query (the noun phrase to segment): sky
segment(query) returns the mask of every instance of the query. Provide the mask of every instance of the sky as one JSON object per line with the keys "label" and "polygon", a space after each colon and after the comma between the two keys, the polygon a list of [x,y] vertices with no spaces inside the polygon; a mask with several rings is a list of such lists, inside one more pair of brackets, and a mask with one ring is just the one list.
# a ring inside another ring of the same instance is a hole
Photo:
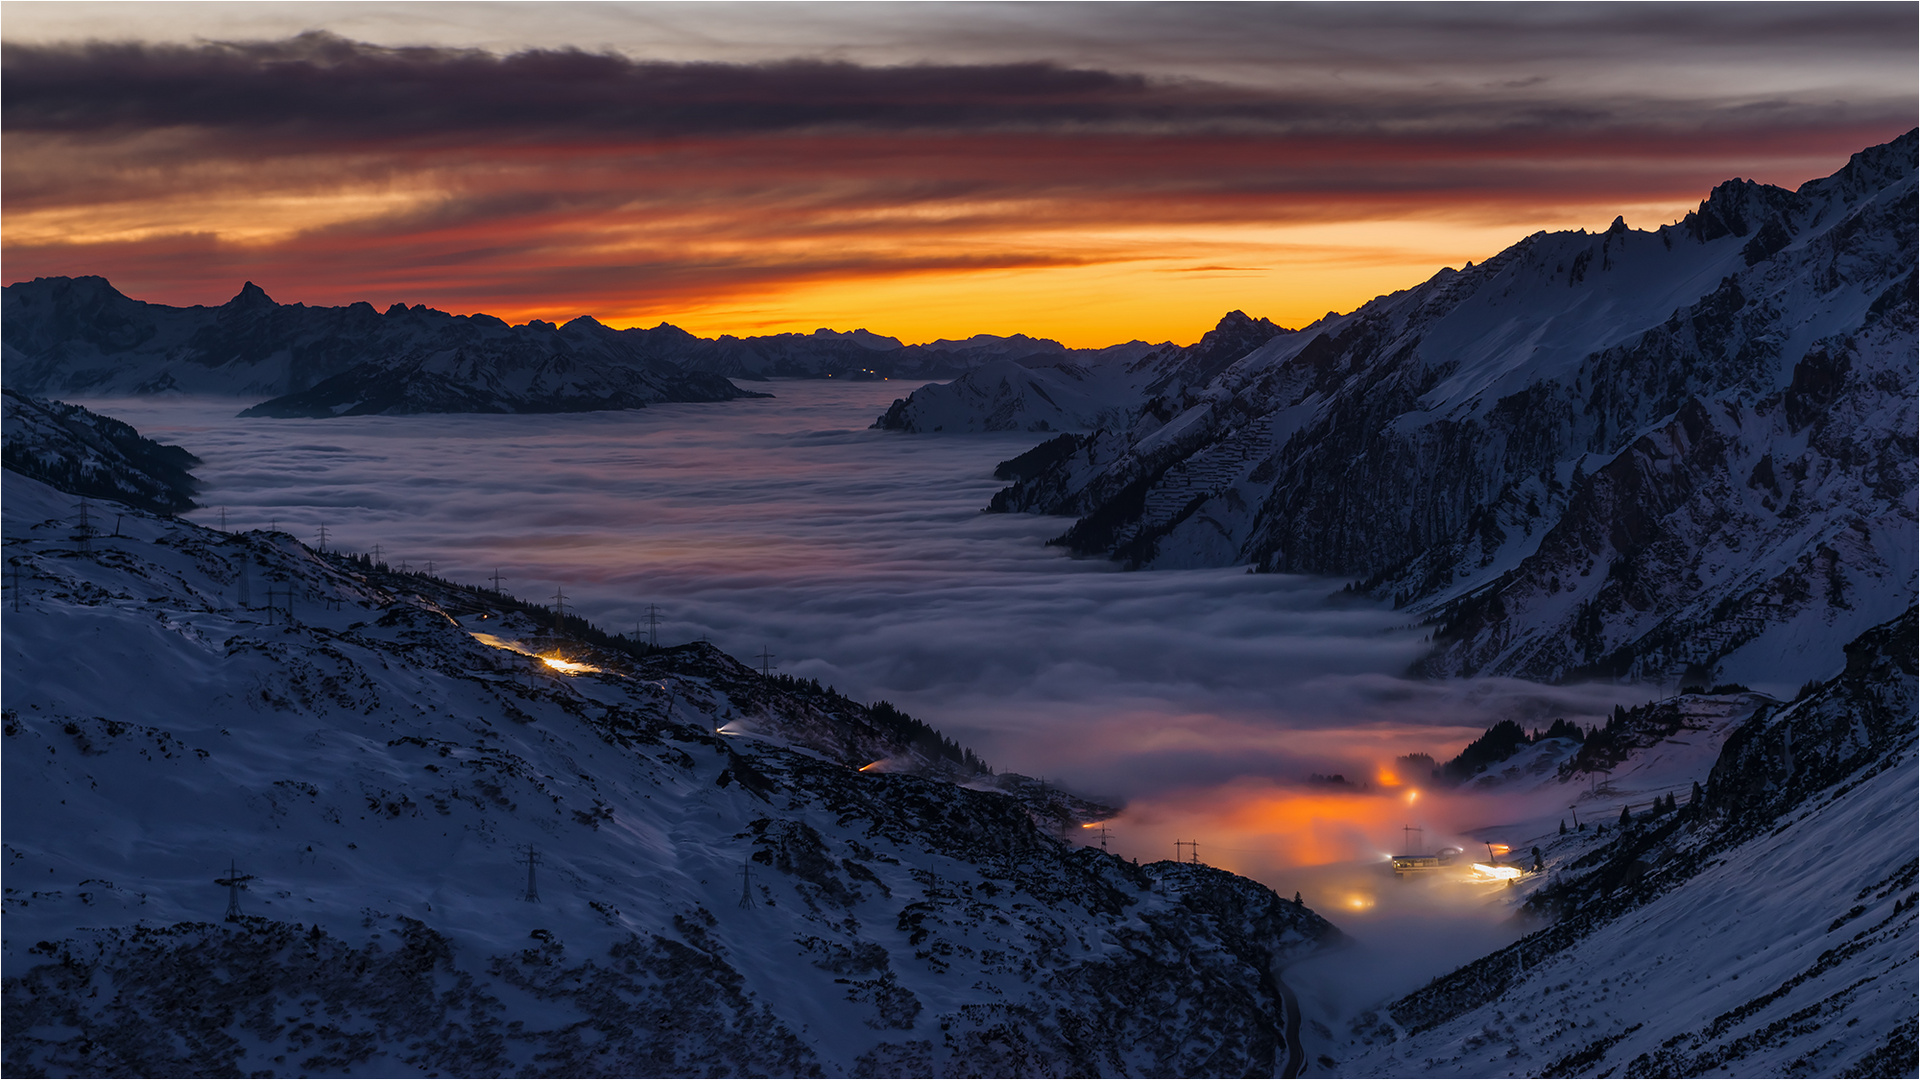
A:
{"label": "sky", "polygon": [[1733,176],[1796,187],[1914,126],[1917,9],[1905,4],[1522,5],[12,3],[0,4],[0,265],[6,280],[99,273],[132,297],[173,304],[222,303],[252,279],[283,303],[407,302],[521,320],[592,315],[616,327],[670,322],[705,335],[864,328],[910,341],[1018,331],[1090,347],[1133,339],[1191,341],[1234,308],[1295,327],[1496,252],[1534,230],[1668,224]]}

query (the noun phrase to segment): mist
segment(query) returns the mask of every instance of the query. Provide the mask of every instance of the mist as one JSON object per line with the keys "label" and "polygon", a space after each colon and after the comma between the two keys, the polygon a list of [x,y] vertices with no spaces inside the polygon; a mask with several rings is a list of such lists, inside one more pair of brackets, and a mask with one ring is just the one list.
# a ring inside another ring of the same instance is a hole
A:
{"label": "mist", "polygon": [[[824,381],[774,382],[772,399],[569,415],[364,417],[321,420],[235,419],[232,400],[111,400],[86,404],[203,457],[200,524],[282,529],[313,545],[324,523],[331,546],[477,585],[499,572],[506,592],[549,605],[560,590],[568,607],[613,632],[640,633],[653,604],[663,644],[704,637],[753,666],[764,649],[780,672],[817,680],[861,701],[887,700],[972,748],[998,769],[1022,772],[1122,808],[1105,829],[1110,851],[1143,861],[1175,856],[1174,840],[1199,840],[1198,858],[1303,897],[1369,945],[1387,982],[1463,962],[1509,932],[1504,906],[1467,888],[1397,888],[1384,859],[1419,826],[1429,846],[1476,843],[1488,825],[1536,819],[1545,809],[1420,787],[1417,776],[1383,782],[1394,757],[1419,750],[1443,762],[1500,718],[1544,728],[1554,716],[1592,725],[1617,703],[1646,700],[1645,687],[1550,687],[1508,679],[1433,681],[1403,677],[1428,633],[1382,605],[1331,601],[1343,581],[1227,570],[1127,572],[1044,545],[1068,520],[980,512],[997,488],[993,467],[1044,437],[1030,434],[914,435],[868,430],[866,424],[910,386]],[[1440,941],[1415,964],[1382,943],[1407,932]],[[1310,782],[1313,773],[1343,776],[1346,786]],[[1374,962],[1355,957],[1340,979]]]}

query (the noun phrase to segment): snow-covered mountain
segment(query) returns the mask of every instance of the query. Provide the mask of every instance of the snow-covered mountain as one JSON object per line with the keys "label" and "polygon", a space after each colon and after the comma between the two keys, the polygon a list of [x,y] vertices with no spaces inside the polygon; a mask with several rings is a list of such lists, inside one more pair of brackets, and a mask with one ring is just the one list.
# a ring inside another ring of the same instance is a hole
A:
{"label": "snow-covered mountain", "polygon": [[6,595],[4,1061],[8,1074],[936,1075],[1276,1073],[1290,1052],[1275,967],[1339,936],[1321,917],[1255,883],[1198,865],[1129,863],[1059,836],[1098,808],[1030,780],[995,776],[924,725],[798,680],[763,677],[704,643],[657,649],[600,634],[509,598],[306,548],[282,533],[227,534],[137,511],[84,553],[68,537],[76,499],[11,470],[4,475],[4,539],[22,571]]}
{"label": "snow-covered mountain", "polygon": [[[1755,709],[1749,694],[1688,697],[1639,710],[1627,733],[1646,737],[1592,767],[1619,768],[1603,795],[1636,805],[1627,823],[1537,837],[1547,868],[1514,884],[1521,915],[1541,929],[1361,1018],[1350,1031],[1338,1074],[1393,1076],[1912,1076],[1920,1066],[1914,1004],[1920,996],[1920,897],[1916,885],[1920,788],[1916,788],[1916,627],[1911,606],[1904,615],[1865,633],[1845,649],[1845,670],[1787,704]],[[1735,710],[1745,715],[1726,738],[1695,800],[1650,811],[1641,799],[1687,784],[1686,761]],[[1577,788],[1589,778],[1571,771],[1551,782]]]}
{"label": "snow-covered mountain", "polygon": [[128,424],[74,405],[30,398],[9,387],[0,391],[5,417],[0,430],[0,457],[6,468],[39,479],[69,493],[115,501],[165,514],[195,508],[193,497],[198,485],[190,471],[200,460],[181,447],[157,443],[143,437]]}
{"label": "snow-covered mountain", "polygon": [[[1143,568],[1249,564],[1258,570],[1342,574],[1438,623],[1431,673],[1506,673],[1541,678],[1684,675],[1780,684],[1833,674],[1842,642],[1898,612],[1915,594],[1916,478],[1915,133],[1858,154],[1840,172],[1792,191],[1736,179],[1721,185],[1679,225],[1531,235],[1493,258],[1293,332],[1277,330],[1224,359],[1159,354],[1078,392],[1102,403],[1101,428],[994,499],[994,509],[1077,516],[1059,542]],[[1014,414],[1035,389],[1008,380],[1006,393],[924,389],[893,412],[938,415],[948,431]]]}
{"label": "snow-covered mountain", "polygon": [[1236,310],[1193,346],[1182,347],[1167,343],[1156,346],[1137,341],[1095,350],[1060,350],[982,363],[949,382],[922,387],[907,398],[897,399],[872,427],[913,432],[1046,431],[1081,432],[1124,423],[1142,399],[1162,392],[1171,380],[1209,374],[1284,331],[1263,319],[1251,319]]}

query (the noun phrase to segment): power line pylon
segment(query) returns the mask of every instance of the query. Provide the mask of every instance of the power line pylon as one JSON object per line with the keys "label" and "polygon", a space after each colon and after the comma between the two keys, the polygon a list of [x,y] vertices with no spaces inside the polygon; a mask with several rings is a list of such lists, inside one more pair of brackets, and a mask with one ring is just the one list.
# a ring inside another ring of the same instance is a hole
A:
{"label": "power line pylon", "polygon": [[503,579],[497,567],[491,577],[494,590],[497,594],[501,592],[501,588]]}
{"label": "power line pylon", "polygon": [[74,538],[77,540],[81,554],[91,554],[91,540],[94,532],[90,514],[90,505],[87,499],[82,497],[78,506],[78,519],[77,528]]}
{"label": "power line pylon", "polygon": [[742,892],[738,904],[741,909],[751,909],[754,905],[751,894],[751,858],[743,861],[742,874]]}
{"label": "power line pylon", "polygon": [[1110,834],[1108,828],[1105,823],[1101,823],[1098,827],[1098,837],[1101,849],[1103,853],[1108,851],[1108,842]]}
{"label": "power line pylon", "polygon": [[523,900],[527,902],[538,903],[539,899],[537,888],[535,871],[539,857],[537,850],[529,844],[526,849],[524,860],[528,868],[527,884]]}
{"label": "power line pylon", "polygon": [[564,618],[564,605],[567,598],[564,595],[562,587],[557,585],[555,596],[555,615],[554,630],[556,635],[561,632]]}
{"label": "power line pylon", "polygon": [[647,622],[648,627],[647,634],[647,642],[650,648],[658,648],[658,631],[659,618],[656,604],[649,603]]}
{"label": "power line pylon", "polygon": [[770,678],[771,670],[775,666],[772,662],[776,655],[771,653],[763,645],[763,650],[760,656],[763,678]]}
{"label": "power line pylon", "polygon": [[230,860],[230,868],[227,877],[215,879],[216,884],[227,886],[229,890],[229,901],[225,917],[225,921],[237,921],[243,916],[239,903],[239,892],[244,882],[254,880],[254,875],[238,875],[237,864]]}
{"label": "power line pylon", "polygon": [[[1176,839],[1176,862],[1184,861],[1191,863],[1197,863],[1197,852],[1198,842],[1194,840],[1182,840]],[[1192,850],[1190,856],[1182,851],[1184,847]]]}
{"label": "power line pylon", "polygon": [[318,531],[319,549],[322,553],[326,553],[329,534],[327,527],[324,523],[321,523]]}

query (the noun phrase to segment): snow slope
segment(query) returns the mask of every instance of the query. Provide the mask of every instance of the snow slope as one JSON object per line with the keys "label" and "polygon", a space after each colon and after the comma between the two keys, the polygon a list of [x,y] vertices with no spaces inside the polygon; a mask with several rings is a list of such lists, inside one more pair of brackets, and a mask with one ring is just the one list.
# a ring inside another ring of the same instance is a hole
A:
{"label": "snow slope", "polygon": [[[4,647],[4,1063],[9,1074],[60,1073],[810,1075],[1274,1073],[1288,1049],[1273,966],[1338,936],[1323,919],[1256,884],[1206,867],[1129,864],[1058,836],[1091,809],[1039,784],[974,773],[917,724],[793,680],[765,679],[703,643],[657,650],[594,634],[507,598],[311,551],[284,534],[225,534],[138,512],[84,555],[67,538],[75,499],[9,471],[4,486],[5,541],[23,584],[8,583]],[[224,922],[229,861],[246,877],[239,920]]]}

